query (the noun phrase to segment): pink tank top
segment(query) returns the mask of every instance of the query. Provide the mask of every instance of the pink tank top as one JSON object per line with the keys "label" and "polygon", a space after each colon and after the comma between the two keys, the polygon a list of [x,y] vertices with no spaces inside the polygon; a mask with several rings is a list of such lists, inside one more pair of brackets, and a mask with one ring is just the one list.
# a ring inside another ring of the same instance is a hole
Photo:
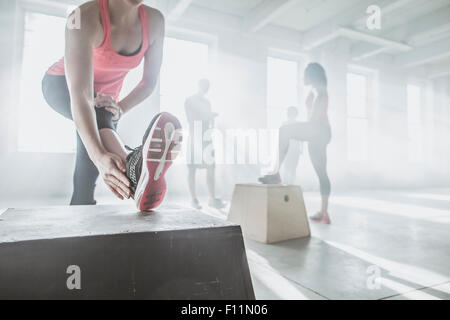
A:
{"label": "pink tank top", "polygon": [[[148,17],[144,6],[139,6],[139,14],[142,27],[142,44],[139,52],[134,55],[128,56],[121,55],[114,50],[111,40],[111,33],[110,18],[108,8],[108,0],[98,0],[98,5],[100,13],[102,26],[104,31],[104,38],[102,44],[93,49],[94,86],[94,92],[110,96],[117,100],[119,96],[124,80],[129,71],[139,66],[149,46],[149,30]],[[47,74],[54,75],[65,75],[64,57],[47,70]]]}

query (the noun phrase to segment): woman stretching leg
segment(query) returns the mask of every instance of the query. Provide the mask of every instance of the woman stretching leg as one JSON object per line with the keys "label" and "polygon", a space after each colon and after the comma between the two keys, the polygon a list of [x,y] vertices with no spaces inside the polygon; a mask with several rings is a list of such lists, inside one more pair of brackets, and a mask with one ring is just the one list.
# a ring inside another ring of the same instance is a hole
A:
{"label": "woman stretching leg", "polygon": [[264,176],[258,180],[265,184],[277,184],[281,183],[279,169],[283,163],[289,148],[289,140],[294,140],[307,141],[310,158],[316,173],[319,179],[322,202],[321,211],[311,217],[311,220],[329,224],[328,204],[331,188],[330,181],[327,172],[327,146],[331,140],[331,128],[329,123],[327,111],[328,107],[327,80],[325,71],[321,65],[316,63],[308,64],[308,66],[305,71],[304,80],[306,85],[311,85],[313,90],[308,97],[306,103],[308,110],[308,116],[309,120],[306,122],[299,122],[285,125],[280,128],[279,135],[279,152],[278,165],[276,173]]}
{"label": "woman stretching leg", "polygon": [[[94,195],[95,181],[99,173],[110,190],[120,199],[133,197],[139,209],[144,211],[153,209],[160,204],[164,197],[166,189],[164,175],[176,154],[174,149],[181,138],[179,121],[173,116],[165,112],[154,117],[144,135],[141,146],[128,154],[116,131],[117,123],[121,116],[146,99],[154,90],[159,74],[161,65],[165,23],[161,12],[141,4],[144,0],[94,0],[81,5],[69,19],[80,18],[80,28],[66,28],[65,57],[52,66],[47,72],[42,83],[44,96],[49,105],[62,115],[74,121],[77,129],[78,136],[72,205],[95,204]],[[142,80],[129,95],[120,101],[118,99],[124,79],[130,70],[139,66],[144,59],[144,71]]]}

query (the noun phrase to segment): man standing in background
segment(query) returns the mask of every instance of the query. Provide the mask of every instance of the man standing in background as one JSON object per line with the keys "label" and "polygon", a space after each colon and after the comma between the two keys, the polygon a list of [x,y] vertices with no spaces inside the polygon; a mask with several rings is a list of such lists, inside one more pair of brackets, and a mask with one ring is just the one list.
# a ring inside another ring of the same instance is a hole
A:
{"label": "man standing in background", "polygon": [[[210,159],[206,160],[204,156],[208,152],[210,156],[214,156],[211,137],[206,137],[205,132],[214,127],[214,119],[219,115],[212,112],[211,104],[206,96],[210,88],[210,83],[208,79],[201,79],[198,84],[198,92],[194,95],[188,98],[185,103],[185,110],[189,126],[189,142],[187,155],[188,171],[189,169],[188,181],[191,198],[191,203],[194,208],[198,209],[202,208],[196,194],[196,169],[207,169],[207,182],[209,197],[209,206],[218,209],[225,207],[223,201],[215,197],[215,166],[214,159]],[[202,155],[196,155],[199,151]]]}

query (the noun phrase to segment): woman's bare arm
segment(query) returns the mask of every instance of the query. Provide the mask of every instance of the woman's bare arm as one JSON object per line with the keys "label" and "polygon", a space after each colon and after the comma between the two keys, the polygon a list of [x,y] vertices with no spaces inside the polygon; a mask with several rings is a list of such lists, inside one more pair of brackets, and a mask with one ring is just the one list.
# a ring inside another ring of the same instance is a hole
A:
{"label": "woman's bare arm", "polygon": [[88,4],[81,8],[81,29],[76,29],[66,28],[65,62],[66,76],[70,94],[72,115],[78,132],[84,144],[91,159],[99,170],[105,182],[112,192],[120,198],[129,197],[129,182],[125,174],[123,173],[126,169],[119,156],[107,152],[102,144],[96,122],[96,116],[94,108],[93,49],[100,35],[102,37],[102,30],[98,23],[98,10],[88,6],[92,4]]}
{"label": "woman's bare arm", "polygon": [[101,142],[96,123],[96,118],[93,106],[94,93],[93,90],[93,49],[97,31],[95,24],[86,17],[92,14],[86,10],[82,10],[80,17],[82,18],[80,29],[74,29],[66,28],[65,55],[65,62],[66,76],[70,93],[72,113],[74,121],[81,138],[84,143],[90,157],[93,160],[101,154],[106,152]]}

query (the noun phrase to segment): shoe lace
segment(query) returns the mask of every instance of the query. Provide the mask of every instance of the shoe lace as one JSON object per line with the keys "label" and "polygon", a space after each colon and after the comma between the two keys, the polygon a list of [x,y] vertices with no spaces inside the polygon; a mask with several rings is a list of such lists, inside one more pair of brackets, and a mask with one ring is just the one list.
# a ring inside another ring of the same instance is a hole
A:
{"label": "shoe lace", "polygon": [[126,150],[133,152],[131,153],[138,151],[140,151],[142,148],[142,146],[137,146],[139,147],[132,148],[127,145],[125,145]]}
{"label": "shoe lace", "polygon": [[140,161],[142,146],[141,146],[134,148],[130,148],[130,147],[126,145],[125,148],[129,151],[131,151],[127,158],[127,173],[130,180],[132,184],[131,188],[134,193],[136,185],[138,179],[136,167],[138,162]]}

